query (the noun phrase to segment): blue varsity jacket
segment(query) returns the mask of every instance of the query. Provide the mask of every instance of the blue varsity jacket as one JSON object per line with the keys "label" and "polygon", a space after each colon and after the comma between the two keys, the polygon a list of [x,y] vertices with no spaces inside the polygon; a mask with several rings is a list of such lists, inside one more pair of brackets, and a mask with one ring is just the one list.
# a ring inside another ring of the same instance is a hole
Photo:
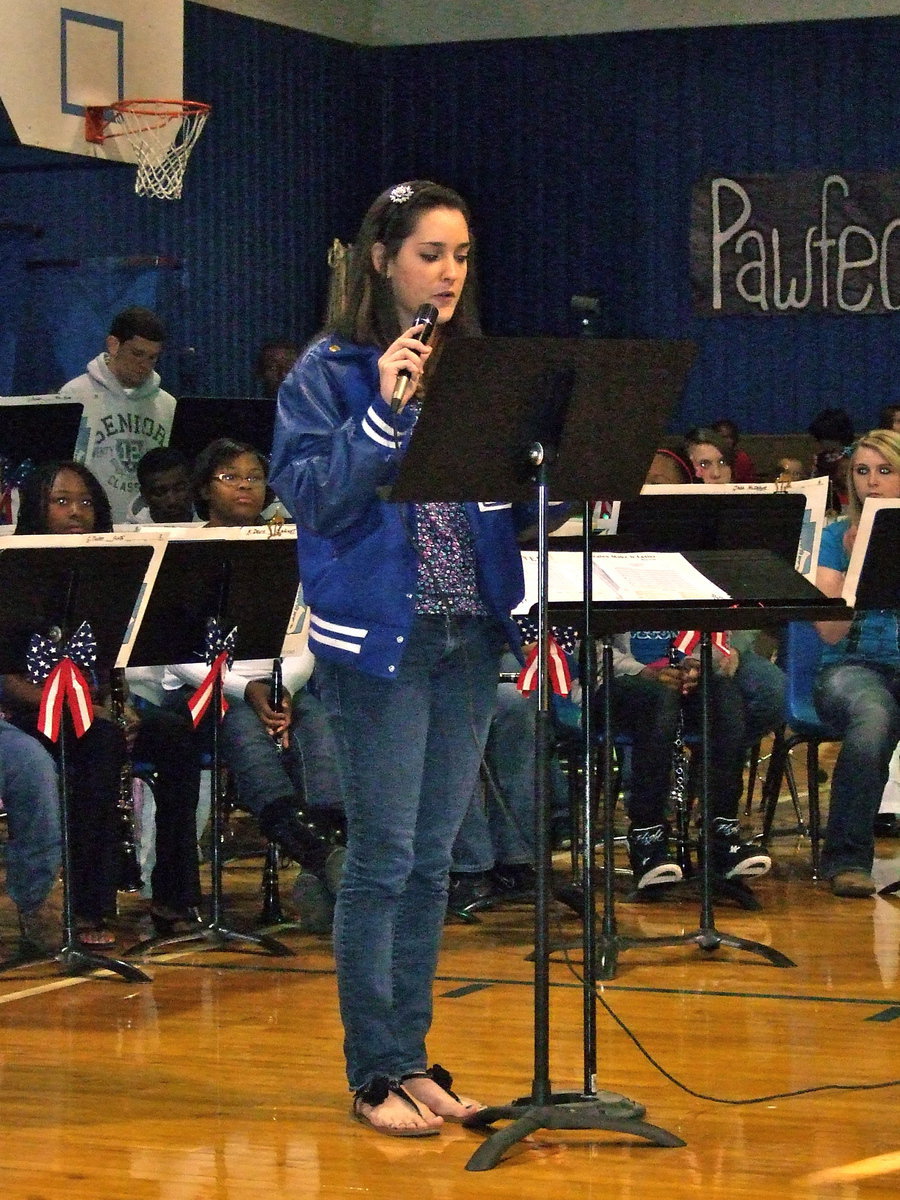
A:
{"label": "blue varsity jacket", "polygon": [[[299,568],[306,601],[312,611],[309,644],[315,655],[354,666],[367,673],[390,678],[397,672],[414,615],[417,554],[408,532],[414,529],[413,506],[386,498],[416,420],[415,406],[408,406],[394,416],[380,394],[377,364],[381,351],[325,336],[311,342],[280,388],[271,467],[271,485],[297,522]],[[525,593],[517,533],[536,522],[534,504],[465,503],[464,507],[473,533],[480,592],[489,609],[506,628],[511,646],[518,651],[521,638],[509,614]]]}

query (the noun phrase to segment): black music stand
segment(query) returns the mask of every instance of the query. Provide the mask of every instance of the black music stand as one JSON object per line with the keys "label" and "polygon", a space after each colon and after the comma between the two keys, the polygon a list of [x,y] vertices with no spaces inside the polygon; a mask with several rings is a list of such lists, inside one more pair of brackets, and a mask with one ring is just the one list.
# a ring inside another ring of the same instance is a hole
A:
{"label": "black music stand", "polygon": [[267,456],[271,450],[276,407],[276,400],[263,397],[183,396],[178,397],[174,415],[169,445],[181,451],[192,461],[211,441],[221,436],[223,430],[228,430],[231,438],[248,443]]}
{"label": "black music stand", "polygon": [[[63,645],[83,621],[89,622],[97,642],[97,669],[106,673],[115,665],[154,549],[151,545],[83,544],[33,545],[37,541],[46,544],[46,538],[12,537],[0,539],[0,672],[23,671],[25,651],[31,634],[55,628]],[[64,944],[58,957],[68,975],[106,968],[130,982],[149,982],[149,976],[131,964],[80,946],[76,936],[71,888],[68,739],[71,735],[68,713],[64,711],[60,729],[60,801],[62,856]],[[3,966],[35,960],[32,956]]]}
{"label": "black music stand", "polygon": [[[584,533],[579,537],[555,537],[553,543],[554,550],[579,550],[587,567],[592,552],[685,552],[699,550],[756,550],[775,553],[791,565],[797,558],[806,502],[802,493],[706,493],[693,491],[684,493],[646,494],[621,502],[614,533],[606,533],[603,523],[591,532],[590,514],[585,514]],[[612,879],[605,880],[601,979],[614,977],[617,947],[638,944],[642,940],[616,936]],[[603,769],[604,795],[611,795],[613,775],[612,763],[611,718],[607,715],[608,693],[604,691],[603,721],[604,739]],[[760,907],[752,893],[745,885],[716,881],[715,890],[748,908]],[[593,629],[593,613],[591,573],[585,570],[583,586],[584,597],[578,628]],[[582,678],[595,679],[597,668],[593,637],[585,637],[582,646]],[[582,738],[585,763],[594,740],[592,710],[586,705],[582,712]],[[614,840],[612,819],[604,823],[604,859],[612,862]],[[586,795],[582,819],[586,827],[593,822]],[[669,628],[679,614],[667,610],[662,619]],[[577,885],[571,889],[573,901],[578,893]],[[585,846],[594,845],[585,832]],[[750,590],[763,582],[757,577]],[[768,595],[769,581],[765,580],[764,593]],[[686,849],[682,847],[680,859],[686,858]]]}
{"label": "black music stand", "polygon": [[70,460],[73,456],[84,407],[82,402],[65,396],[49,395],[30,397],[0,397],[0,453],[17,464],[31,458],[36,458],[38,449],[41,462],[56,460]]}
{"label": "black music stand", "polygon": [[[606,863],[603,932],[597,943],[600,979],[610,979],[616,974],[618,951],[639,945],[674,945],[693,943],[706,952],[726,946],[756,954],[779,968],[796,965],[775,948],[719,931],[714,923],[710,844],[708,747],[709,733],[709,702],[708,681],[712,666],[711,631],[723,629],[747,629],[794,620],[839,620],[849,612],[842,601],[825,597],[780,554],[759,548],[685,552],[684,558],[729,595],[730,599],[685,601],[662,604],[654,601],[609,601],[591,606],[589,614],[580,606],[550,604],[556,620],[579,624],[589,630],[588,644],[596,632],[604,638],[604,678],[612,677],[611,634],[637,629],[684,627],[701,631],[700,651],[701,743],[704,749],[700,778],[701,834],[700,918],[697,929],[682,934],[656,937],[631,937],[617,934],[612,883],[612,806],[607,803],[604,827],[604,847]],[[612,724],[609,688],[604,689],[604,786],[611,788]],[[604,545],[603,536],[591,546]],[[758,497],[750,496],[744,502],[751,503]]]}
{"label": "black music stand", "polygon": [[[129,660],[129,665],[149,666],[201,661],[209,622],[214,620],[223,637],[236,627],[235,658],[275,658],[281,655],[285,636],[294,608],[298,585],[295,540],[276,535],[264,538],[229,537],[223,536],[170,538]],[[141,953],[175,944],[204,941],[214,948],[256,948],[277,956],[292,956],[294,951],[272,936],[236,931],[224,924],[222,894],[223,797],[220,775],[220,728],[221,678],[217,676],[210,705],[212,740],[212,810],[210,922],[194,931],[147,939],[130,948],[130,953]]]}
{"label": "black music stand", "polygon": [[[900,555],[896,552],[900,541],[900,508],[891,503],[869,501],[864,507],[858,536],[847,574],[855,593],[851,601],[856,610],[900,608]],[[885,897],[900,894],[900,879],[879,889],[878,895]],[[868,510],[874,514],[870,523]]]}
{"label": "black music stand", "polygon": [[[498,1119],[513,1123],[490,1136],[469,1160],[468,1171],[494,1168],[507,1148],[538,1129],[603,1129],[626,1132],[661,1146],[683,1146],[681,1138],[641,1120],[645,1107],[616,1094],[596,1090],[595,989],[586,972],[584,992],[584,1091],[552,1094],[549,1077],[549,885],[551,871],[549,819],[551,716],[547,648],[547,552],[549,499],[570,500],[637,495],[694,353],[690,343],[507,338],[448,340],[392,492],[394,500],[508,502],[538,501],[538,709],[536,718],[535,859],[536,866],[534,1072],[531,1094],[508,1105],[487,1107],[464,1122],[468,1128],[487,1129]],[[615,455],[610,455],[609,430],[615,427]],[[465,450],[457,455],[451,450],[458,442]]]}

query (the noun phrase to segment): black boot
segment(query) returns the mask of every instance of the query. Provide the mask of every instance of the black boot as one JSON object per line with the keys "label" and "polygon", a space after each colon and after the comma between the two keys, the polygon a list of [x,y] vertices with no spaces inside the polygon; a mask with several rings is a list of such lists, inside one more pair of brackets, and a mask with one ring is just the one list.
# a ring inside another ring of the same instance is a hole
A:
{"label": "black boot", "polygon": [[291,797],[273,801],[263,809],[258,818],[260,829],[268,839],[277,843],[285,854],[296,861],[305,870],[323,879],[331,891],[335,891],[340,872],[331,860],[339,855],[342,863],[344,855],[343,848],[338,846],[333,826],[297,809],[295,799]]}

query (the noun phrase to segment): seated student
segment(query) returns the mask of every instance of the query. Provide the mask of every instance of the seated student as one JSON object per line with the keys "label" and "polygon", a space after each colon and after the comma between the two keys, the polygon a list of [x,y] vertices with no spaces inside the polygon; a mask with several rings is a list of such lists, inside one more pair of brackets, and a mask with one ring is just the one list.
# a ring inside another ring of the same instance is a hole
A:
{"label": "seated student", "polygon": [[[236,660],[224,676],[224,690],[229,706],[221,726],[221,749],[225,761],[233,773],[240,804],[257,818],[261,831],[304,868],[308,883],[302,888],[306,923],[326,932],[345,852],[336,839],[343,806],[343,784],[337,747],[324,708],[306,686],[315,662],[307,648],[303,654],[283,659],[283,700],[280,712],[271,708],[272,660]],[[194,505],[209,527],[220,528],[259,524],[267,487],[267,465],[263,456],[250,445],[222,437],[205,448],[194,463]],[[198,687],[208,670],[205,664],[179,664],[168,667],[162,685],[169,690]]]}
{"label": "seated student", "polygon": [[[448,911],[461,911],[475,903],[495,897],[528,896],[534,886],[535,720],[537,705],[535,693],[523,694],[513,681],[501,681],[497,689],[497,703],[483,757],[485,780],[478,782],[453,846]],[[559,763],[552,763],[551,778],[563,799],[555,809],[568,817],[568,801]],[[500,664],[501,674],[518,674],[522,667],[516,656],[507,650]]]}
{"label": "seated student", "polygon": [[737,424],[729,419],[719,419],[711,423],[712,430],[723,440],[730,451],[733,481],[739,483],[754,482],[757,477],[756,467],[751,457],[738,445],[740,434]]}
{"label": "seated student", "polygon": [[174,447],[154,447],[139,460],[136,470],[140,492],[129,508],[128,522],[138,524],[156,523],[167,524],[188,524],[199,520],[194,509],[191,482],[191,466],[186,456]]}
{"label": "seated student", "polygon": [[[871,874],[874,856],[874,822],[888,777],[891,757],[900,737],[900,608],[855,613],[851,621],[816,622],[816,627],[825,645],[813,697],[819,716],[843,736],[832,778],[829,809],[821,866],[836,897],[870,897],[877,889]],[[858,440],[849,459],[851,488],[848,515],[824,528],[815,584],[828,596],[840,597],[865,498],[900,499],[900,432],[875,429]]]}
{"label": "seated student", "polygon": [[17,909],[21,941],[27,953],[54,954],[62,944],[60,911],[52,907],[50,897],[60,868],[61,843],[58,783],[55,765],[50,755],[35,739],[0,718],[0,796],[7,814],[9,838],[6,848],[6,888]]}
{"label": "seated student", "polygon": [[892,431],[900,433],[900,404],[889,404],[882,407],[879,417],[878,428]]}
{"label": "seated student", "polygon": [[828,408],[818,413],[808,427],[808,433],[815,439],[817,444],[812,469],[812,477],[828,476],[830,481],[827,508],[828,513],[840,513],[849,501],[846,448],[854,441],[855,436],[852,423],[846,411],[841,408]]}
{"label": "seated student", "polygon": [[[731,671],[744,699],[748,745],[753,745],[781,723],[784,705],[785,679],[783,671],[775,664],[754,649],[758,631],[741,631],[731,635]],[[728,447],[713,430],[700,427],[690,430],[685,439],[685,456],[692,465],[696,476],[694,482],[725,484],[732,482]]]}
{"label": "seated student", "polygon": [[691,464],[694,475],[694,482],[713,484],[726,484],[733,481],[733,471],[730,445],[714,430],[707,427],[693,427],[685,436],[683,457]]}
{"label": "seated student", "polygon": [[[629,815],[628,849],[637,889],[679,882],[683,871],[669,854],[666,811],[670,788],[673,744],[682,710],[687,730],[696,731],[699,724],[699,662],[687,657],[673,665],[669,661],[670,636],[665,632],[642,632],[616,635],[613,640],[612,710],[615,731],[628,734],[633,742]],[[732,675],[728,657],[715,650],[715,668],[710,682],[710,736],[711,866],[715,876],[731,879],[763,874],[772,866],[769,856],[740,840],[737,811],[743,788],[744,755],[748,739],[744,701]],[[603,710],[603,682],[594,696],[599,718]]]}
{"label": "seated student", "polygon": [[796,482],[809,478],[809,472],[800,459],[790,456],[780,456],[776,462],[774,477],[777,482],[785,482],[789,483]]}
{"label": "seated student", "polygon": [[254,370],[255,378],[261,386],[263,396],[270,399],[277,397],[280,386],[300,355],[300,348],[290,339],[274,339],[265,342],[259,349]]}
{"label": "seated student", "polygon": [[[165,932],[196,924],[195,908],[200,902],[199,871],[195,824],[200,776],[199,751],[187,715],[156,711],[139,716],[126,708],[124,729],[114,720],[99,687],[95,691],[95,721],[82,737],[69,741],[70,840],[72,865],[71,889],[78,937],[85,946],[114,945],[116,937],[105,922],[115,911],[121,859],[121,821],[118,802],[123,767],[129,753],[134,761],[152,762],[156,772],[154,791],[157,810],[156,863],[152,876],[151,917],[156,928]],[[109,500],[96,478],[81,463],[57,462],[41,465],[23,482],[16,534],[68,534],[111,531]],[[42,689],[23,673],[3,676],[5,702],[14,723],[44,742],[36,727]],[[59,753],[57,744],[46,743],[52,753]]]}
{"label": "seated student", "polygon": [[687,462],[675,451],[665,448],[661,448],[656,450],[645,480],[645,484],[656,485],[680,485],[694,482],[693,473]]}

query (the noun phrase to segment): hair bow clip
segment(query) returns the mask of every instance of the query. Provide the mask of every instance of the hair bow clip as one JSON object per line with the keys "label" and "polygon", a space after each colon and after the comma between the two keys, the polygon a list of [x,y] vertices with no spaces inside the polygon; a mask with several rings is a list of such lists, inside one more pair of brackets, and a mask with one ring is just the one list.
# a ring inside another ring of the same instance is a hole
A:
{"label": "hair bow clip", "polygon": [[394,186],[389,193],[389,198],[392,203],[397,204],[402,204],[407,202],[413,195],[413,189],[408,183],[405,183]]}

